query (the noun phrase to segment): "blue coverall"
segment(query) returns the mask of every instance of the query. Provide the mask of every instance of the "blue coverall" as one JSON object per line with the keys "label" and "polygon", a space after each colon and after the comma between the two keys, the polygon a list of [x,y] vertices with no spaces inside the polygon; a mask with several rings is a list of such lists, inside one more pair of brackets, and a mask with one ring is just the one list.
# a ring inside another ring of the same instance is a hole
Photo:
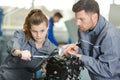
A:
{"label": "blue coverall", "polygon": [[80,40],[79,49],[79,53],[84,55],[79,59],[83,62],[85,67],[88,71],[91,78],[91,80],[120,80],[120,30],[116,28],[116,27],[111,24],[101,16],[99,16],[99,19],[97,24],[93,30],[92,31],[82,32],[79,31],[79,42]]}
{"label": "blue coverall", "polygon": [[29,39],[31,40],[28,42],[26,42],[26,38],[24,32],[20,30],[16,31],[14,34],[14,38],[8,42],[8,49],[7,49],[9,54],[5,61],[0,67],[0,80],[30,80],[32,78],[34,71],[32,71],[40,65],[37,64],[40,64],[42,59],[40,58],[32,58],[32,60],[30,61],[26,61],[14,56],[12,56],[12,52],[16,49],[25,50],[29,50],[31,53],[31,55],[46,56],[50,54],[56,49],[58,48],[50,42],[49,39],[46,38],[45,42],[42,48],[38,49],[36,48],[35,43],[33,39]]}

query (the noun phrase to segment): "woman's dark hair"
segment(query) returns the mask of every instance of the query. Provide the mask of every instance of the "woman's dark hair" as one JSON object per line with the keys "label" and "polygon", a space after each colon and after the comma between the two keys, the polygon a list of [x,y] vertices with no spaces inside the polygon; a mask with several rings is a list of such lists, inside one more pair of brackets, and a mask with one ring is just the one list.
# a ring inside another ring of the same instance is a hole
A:
{"label": "woman's dark hair", "polygon": [[24,31],[27,38],[27,41],[31,40],[29,39],[33,37],[32,36],[30,30],[32,25],[38,25],[44,22],[45,22],[47,27],[48,27],[48,19],[47,18],[40,9],[32,9],[28,14],[25,19],[25,21],[23,27],[23,31]]}
{"label": "woman's dark hair", "polygon": [[74,4],[72,9],[74,13],[75,11],[75,13],[81,11],[81,10],[85,10],[85,12],[90,13],[88,12],[93,13],[97,13],[99,15],[100,14],[99,11],[99,7],[98,3],[94,0],[79,0],[78,2]]}

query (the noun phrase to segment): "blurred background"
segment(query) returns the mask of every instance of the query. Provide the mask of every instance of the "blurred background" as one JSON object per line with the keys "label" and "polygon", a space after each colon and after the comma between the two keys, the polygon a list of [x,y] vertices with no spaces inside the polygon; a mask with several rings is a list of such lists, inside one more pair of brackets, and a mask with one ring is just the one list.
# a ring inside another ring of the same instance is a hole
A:
{"label": "blurred background", "polygon": [[[72,41],[70,42],[74,43],[77,42],[77,35],[76,30],[77,30],[77,26],[76,26],[74,18],[74,13],[72,11],[72,7],[74,3],[78,1],[79,0],[0,0],[0,65],[3,62],[7,54],[6,53],[6,44],[8,40],[12,37],[15,30],[20,29],[22,28],[24,21],[25,18],[29,11],[34,8],[38,8],[42,10],[46,15],[49,18],[56,12],[58,11],[62,13],[63,17],[58,23],[55,23],[54,32],[56,40],[61,44],[67,44],[68,40],[68,38],[71,38]],[[96,0],[98,3],[100,7],[100,11],[101,15],[102,15],[109,21],[117,27],[119,28],[120,26],[120,0]],[[75,27],[73,31],[73,26],[75,26],[76,28],[75,30]],[[82,74],[86,75],[85,73]],[[90,79],[85,79],[88,80]]]}
{"label": "blurred background", "polygon": [[[68,41],[69,32],[67,27],[69,24],[67,25],[65,22],[70,20],[74,18],[74,13],[72,11],[72,5],[79,0],[0,0],[0,8],[4,10],[2,12],[0,9],[0,21],[2,33],[0,33],[0,35],[5,36],[9,36],[13,35],[14,30],[19,29],[21,29],[24,21],[25,17],[31,9],[36,8],[40,8],[45,13],[48,18],[52,16],[56,11],[60,11],[62,13],[63,17],[59,22],[55,24],[54,30],[56,39],[59,43],[66,43],[67,39]],[[116,25],[118,28],[120,25],[120,19],[119,15],[120,11],[119,9],[120,7],[120,0],[95,0],[99,3],[100,7],[100,11],[103,16],[109,21]]]}

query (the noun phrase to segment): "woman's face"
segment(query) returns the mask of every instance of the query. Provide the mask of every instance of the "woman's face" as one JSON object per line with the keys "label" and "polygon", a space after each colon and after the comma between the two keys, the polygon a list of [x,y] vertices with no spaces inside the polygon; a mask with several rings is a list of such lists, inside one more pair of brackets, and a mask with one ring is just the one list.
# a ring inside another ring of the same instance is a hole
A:
{"label": "woman's face", "polygon": [[37,42],[44,42],[47,34],[48,28],[49,27],[47,27],[45,22],[42,23],[38,25],[32,25],[31,28],[31,32],[32,36],[36,43]]}

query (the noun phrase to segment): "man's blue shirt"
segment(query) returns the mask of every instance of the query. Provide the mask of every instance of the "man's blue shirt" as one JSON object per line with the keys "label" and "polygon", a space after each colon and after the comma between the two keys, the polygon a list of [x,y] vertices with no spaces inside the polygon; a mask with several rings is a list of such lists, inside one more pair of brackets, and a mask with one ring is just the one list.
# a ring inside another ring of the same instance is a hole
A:
{"label": "man's blue shirt", "polygon": [[56,40],[54,34],[54,25],[53,18],[50,18],[49,21],[49,25],[48,34],[48,38],[51,42],[57,46],[59,46],[59,44]]}

